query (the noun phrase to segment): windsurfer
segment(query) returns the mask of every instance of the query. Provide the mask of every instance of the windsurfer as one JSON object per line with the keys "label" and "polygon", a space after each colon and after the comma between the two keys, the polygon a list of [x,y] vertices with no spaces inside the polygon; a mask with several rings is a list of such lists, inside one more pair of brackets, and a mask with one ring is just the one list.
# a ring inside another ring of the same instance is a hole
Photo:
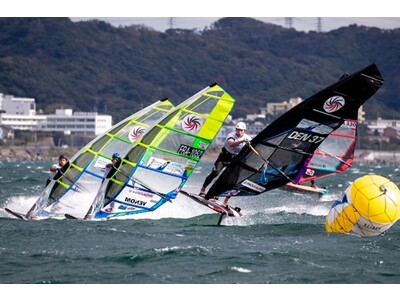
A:
{"label": "windsurfer", "polygon": [[[252,138],[245,133],[246,128],[246,124],[243,122],[238,122],[235,127],[235,131],[232,132],[227,135],[224,146],[221,151],[217,159],[214,164],[213,169],[209,175],[206,178],[200,191],[199,195],[207,199],[206,190],[207,186],[219,175],[223,168],[230,164],[233,159],[240,151],[245,145]],[[223,205],[227,207],[230,196],[224,199]]]}
{"label": "windsurfer", "polygon": [[121,163],[121,155],[117,152],[112,155],[112,162],[107,164],[106,167],[105,171],[104,178],[110,178],[115,172]]}
{"label": "windsurfer", "polygon": [[68,162],[68,158],[64,155],[60,155],[59,158],[58,163],[52,165],[49,170],[49,177],[46,182],[46,186],[50,183],[53,178],[57,175],[58,171],[64,167],[67,163]]}

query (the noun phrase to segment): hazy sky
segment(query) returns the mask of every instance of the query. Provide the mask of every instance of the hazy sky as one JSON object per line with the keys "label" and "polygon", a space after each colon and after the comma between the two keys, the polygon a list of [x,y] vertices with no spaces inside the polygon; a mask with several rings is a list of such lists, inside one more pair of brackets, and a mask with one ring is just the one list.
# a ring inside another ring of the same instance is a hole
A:
{"label": "hazy sky", "polygon": [[396,1],[390,0],[382,0],[378,2],[374,0],[362,0],[357,1],[345,0],[326,1],[320,0],[240,0],[204,0],[200,1],[182,0],[117,0],[113,1],[99,0],[94,1],[72,0],[65,1],[43,0],[14,0],[3,3],[0,12],[0,17],[71,17],[72,21],[92,18],[103,19],[116,26],[125,26],[133,24],[142,24],[160,31],[164,31],[170,27],[171,16],[173,20],[172,25],[175,28],[190,29],[203,29],[222,17],[250,17],[286,27],[289,21],[284,16],[291,16],[292,27],[300,31],[317,30],[318,17],[321,17],[321,31],[327,31],[351,24],[355,24],[378,27],[386,29],[400,28],[400,18],[398,13]]}
{"label": "hazy sky", "polygon": [[[103,18],[95,18],[98,19],[103,20],[115,26],[126,26],[134,24],[141,24],[159,31],[164,31],[172,26],[173,28],[190,29],[197,29],[201,30],[210,25],[219,19],[214,17],[128,17],[105,17]],[[329,31],[343,26],[347,26],[353,24],[364,25],[370,27],[377,27],[387,29],[400,28],[400,18],[390,17],[363,17],[359,18],[353,17],[322,17],[320,20],[321,31]],[[319,22],[317,17],[294,17],[290,18],[280,17],[252,17],[265,22],[287,27],[292,23],[292,27],[299,31],[308,31],[312,30],[317,31]],[[70,18],[74,21],[93,19],[91,18]]]}

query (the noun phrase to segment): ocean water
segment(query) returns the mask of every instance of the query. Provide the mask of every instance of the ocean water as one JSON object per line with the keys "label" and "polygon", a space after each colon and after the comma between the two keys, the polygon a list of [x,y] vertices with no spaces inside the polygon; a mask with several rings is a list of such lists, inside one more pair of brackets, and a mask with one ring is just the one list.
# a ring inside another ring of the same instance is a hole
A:
{"label": "ocean water", "polygon": [[[332,203],[320,201],[317,195],[295,193],[278,189],[253,197],[231,199],[231,204],[242,208],[243,217],[230,219],[217,226],[219,215],[181,195],[171,203],[166,204],[154,213],[144,214],[137,220],[85,221],[75,220],[57,220],[25,221],[14,218],[4,211],[5,206],[24,214],[30,208],[44,187],[50,162],[44,161],[20,162],[0,162],[0,284],[208,284],[261,284],[265,285],[286,284],[400,284],[400,226],[397,221],[384,235],[373,237],[359,237],[341,234],[327,234],[324,227],[325,218]],[[400,169],[395,166],[370,166],[354,165],[344,173],[320,180],[317,184],[326,186],[337,198],[351,182],[364,174],[371,173],[388,177],[400,187]],[[209,163],[203,163],[187,183],[187,190],[198,191],[203,179],[213,166]]]}

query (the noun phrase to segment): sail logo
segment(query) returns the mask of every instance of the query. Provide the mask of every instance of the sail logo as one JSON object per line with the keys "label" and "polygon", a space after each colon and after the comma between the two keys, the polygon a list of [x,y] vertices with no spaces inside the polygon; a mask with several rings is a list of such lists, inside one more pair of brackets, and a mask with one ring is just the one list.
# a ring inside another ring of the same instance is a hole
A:
{"label": "sail logo", "polygon": [[188,145],[182,144],[179,147],[179,149],[177,151],[178,154],[190,157],[194,157],[200,159],[204,153],[204,151],[199,149],[194,148]]}
{"label": "sail logo", "polygon": [[[314,135],[307,133],[295,131],[294,131],[290,133],[290,135],[286,138],[291,139],[306,142],[311,143],[318,144],[324,141],[325,137]],[[296,147],[291,147],[294,148]]]}
{"label": "sail logo", "polygon": [[145,206],[147,202],[140,200],[132,198],[127,197],[126,196],[124,201],[127,202],[131,203],[136,205]]}
{"label": "sail logo", "polygon": [[351,121],[345,120],[343,124],[344,127],[348,127],[352,129],[355,129],[357,126],[358,122],[356,121]]}
{"label": "sail logo", "polygon": [[145,128],[141,126],[135,126],[130,130],[128,138],[132,142],[134,142],[138,140],[142,135],[145,131]]}
{"label": "sail logo", "polygon": [[326,100],[323,106],[323,108],[326,112],[331,113],[337,111],[342,108],[345,104],[345,99],[341,96],[333,96]]}
{"label": "sail logo", "polygon": [[307,169],[305,173],[305,174],[310,176],[314,176],[314,170],[312,170],[308,168]]}
{"label": "sail logo", "polygon": [[182,129],[187,132],[193,133],[197,133],[199,131],[203,124],[204,120],[198,116],[197,116],[193,114],[189,114],[183,119],[182,124]]}
{"label": "sail logo", "polygon": [[246,179],[247,180],[244,180],[241,184],[246,187],[250,189],[255,191],[260,192],[260,193],[265,191],[265,188],[253,182]]}

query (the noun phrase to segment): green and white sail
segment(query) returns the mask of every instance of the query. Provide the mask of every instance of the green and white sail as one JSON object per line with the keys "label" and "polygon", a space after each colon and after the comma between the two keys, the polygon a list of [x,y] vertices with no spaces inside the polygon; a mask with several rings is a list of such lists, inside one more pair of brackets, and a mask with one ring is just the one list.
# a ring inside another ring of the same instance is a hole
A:
{"label": "green and white sail", "polygon": [[123,158],[122,162],[113,176],[105,180],[92,207],[88,212],[86,219],[121,219],[134,218],[139,214],[152,212],[161,207],[164,203],[173,199],[189,178],[205,152],[213,141],[231,110],[234,104],[234,99],[223,89],[219,85],[214,84],[198,92],[175,108],[144,134]]}
{"label": "green and white sail", "polygon": [[97,137],[73,156],[69,161],[67,165],[44,190],[37,201],[26,215],[28,219],[64,217],[64,214],[69,214],[83,218],[93,201],[104,179],[105,165],[111,162],[111,157],[114,152],[118,152],[122,155],[126,154],[142,135],[174,107],[168,99],[163,99],[152,104],[118,123],[105,133]]}

